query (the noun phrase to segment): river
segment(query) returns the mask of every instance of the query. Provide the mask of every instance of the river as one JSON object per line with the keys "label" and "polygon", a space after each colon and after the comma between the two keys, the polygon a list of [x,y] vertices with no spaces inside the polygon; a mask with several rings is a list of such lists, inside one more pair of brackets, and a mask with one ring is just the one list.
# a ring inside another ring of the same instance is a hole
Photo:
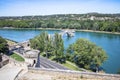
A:
{"label": "river", "polygon": [[[120,59],[120,35],[114,34],[97,33],[93,32],[88,32],[76,31],[75,34],[75,36],[70,38],[68,38],[65,36],[63,36],[64,44],[64,45],[66,49],[69,45],[70,44],[74,43],[78,38],[86,38],[95,43],[99,46],[103,48],[105,50],[108,55],[108,57],[107,61],[104,62],[102,66],[105,71],[105,72],[110,73],[117,73],[118,71],[119,69],[120,71],[120,61],[119,63]],[[56,32],[61,32],[58,30],[38,30],[22,29],[0,29],[0,36],[4,37],[5,38],[13,40],[18,42],[22,42],[30,39],[36,36],[37,35],[39,35],[42,31],[46,31],[50,34],[54,34]]]}

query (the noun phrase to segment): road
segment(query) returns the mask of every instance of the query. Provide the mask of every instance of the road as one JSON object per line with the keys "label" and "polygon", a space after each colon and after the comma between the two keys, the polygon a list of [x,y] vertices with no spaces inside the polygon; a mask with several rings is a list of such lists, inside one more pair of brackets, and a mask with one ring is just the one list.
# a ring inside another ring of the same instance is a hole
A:
{"label": "road", "polygon": [[69,70],[69,69],[53,61],[48,60],[48,59],[41,56],[38,56],[36,67],[45,68],[52,69],[56,69]]}

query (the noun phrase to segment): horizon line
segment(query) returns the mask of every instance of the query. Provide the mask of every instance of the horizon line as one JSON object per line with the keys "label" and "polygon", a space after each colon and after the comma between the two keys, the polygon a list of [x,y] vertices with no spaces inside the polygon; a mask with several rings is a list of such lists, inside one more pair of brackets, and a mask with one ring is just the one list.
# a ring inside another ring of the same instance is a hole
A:
{"label": "horizon line", "polygon": [[115,12],[117,13],[106,13],[94,12],[87,12],[85,13],[67,13],[55,14],[42,14],[38,15],[40,14],[36,15],[38,14],[34,15],[36,14],[30,15],[17,15],[13,16],[15,15],[9,16],[0,16],[1,17],[18,17],[31,16],[45,16],[58,15],[70,15],[75,14],[73,15],[85,14],[89,14],[93,13],[100,14],[120,14],[120,13]]}

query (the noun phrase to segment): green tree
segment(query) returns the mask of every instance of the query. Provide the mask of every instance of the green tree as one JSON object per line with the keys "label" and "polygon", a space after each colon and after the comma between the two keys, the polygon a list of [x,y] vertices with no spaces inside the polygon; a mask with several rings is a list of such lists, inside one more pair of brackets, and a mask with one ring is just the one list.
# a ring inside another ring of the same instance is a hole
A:
{"label": "green tree", "polygon": [[57,33],[55,33],[54,40],[53,44],[54,42],[54,53],[55,57],[54,55],[54,60],[56,60],[56,61],[61,63],[65,62],[64,48],[64,44],[62,38],[62,36]]}
{"label": "green tree", "polygon": [[67,55],[69,54],[72,56],[67,56],[68,61],[69,60],[73,62],[80,67],[87,68],[85,69],[89,69],[94,65],[97,69],[107,58],[107,56],[104,50],[93,43],[85,39],[78,39],[77,41],[69,46],[67,50]]}
{"label": "green tree", "polygon": [[51,37],[50,34],[49,36],[47,32],[43,32],[38,36],[37,36],[34,38],[30,40],[31,45],[30,45],[33,49],[37,49],[41,51],[42,52],[43,52],[47,55],[45,55],[48,59],[50,56],[54,56],[54,60],[56,60],[58,62],[62,62],[60,63],[65,62],[64,50],[64,46],[63,41],[61,35],[60,35],[57,33],[55,33],[54,37]]}
{"label": "green tree", "polygon": [[8,51],[8,45],[6,40],[0,36],[0,53],[7,53]]}
{"label": "green tree", "polygon": [[50,45],[51,41],[51,40],[47,32],[42,32],[41,34],[30,40],[31,46],[32,48],[40,50],[42,52],[47,52],[48,51],[51,44]]}

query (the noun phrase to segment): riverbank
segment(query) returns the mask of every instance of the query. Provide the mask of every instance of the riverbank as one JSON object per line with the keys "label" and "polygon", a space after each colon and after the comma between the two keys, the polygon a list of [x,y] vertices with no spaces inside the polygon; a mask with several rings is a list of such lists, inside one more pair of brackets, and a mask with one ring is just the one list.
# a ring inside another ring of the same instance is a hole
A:
{"label": "riverbank", "polygon": [[0,28],[1,29],[6,30],[6,29],[10,30],[14,29],[12,30],[29,30],[27,29],[32,30],[63,30],[59,28],[60,29],[54,28]]}
{"label": "riverbank", "polygon": [[120,34],[119,32],[110,32],[104,31],[100,31],[88,30],[77,30],[75,31],[87,32],[91,32],[100,33],[113,34]]}
{"label": "riverbank", "polygon": [[16,43],[18,42],[8,39],[5,38],[5,39],[10,47],[11,46],[18,44]]}
{"label": "riverbank", "polygon": [[[27,29],[34,30],[62,30],[62,28],[0,28],[1,29],[8,29],[13,30],[11,29],[17,30],[15,29],[21,30],[19,29],[29,30]],[[103,33],[110,34],[120,34],[120,32],[114,32],[102,31],[98,31],[90,30],[78,29],[74,29],[75,31],[88,32]],[[71,30],[73,30],[72,28]]]}

